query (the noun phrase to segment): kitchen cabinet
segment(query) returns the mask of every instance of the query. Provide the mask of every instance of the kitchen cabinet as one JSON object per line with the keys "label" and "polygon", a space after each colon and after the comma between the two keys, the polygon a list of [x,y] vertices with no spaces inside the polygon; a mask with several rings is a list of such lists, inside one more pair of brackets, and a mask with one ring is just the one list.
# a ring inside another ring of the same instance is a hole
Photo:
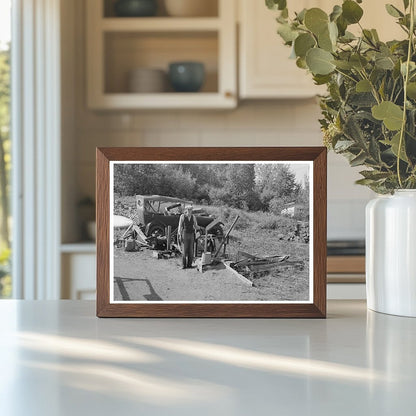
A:
{"label": "kitchen cabinet", "polygon": [[[110,109],[209,108],[213,109],[234,108],[237,103],[236,5],[234,0],[218,0],[218,16],[196,17],[173,17],[163,14],[152,17],[115,17],[106,0],[88,0],[86,4],[87,10],[86,26],[87,32],[87,102],[90,109]],[[130,71],[142,68],[157,69],[167,71],[170,63],[177,61],[198,61],[204,64],[206,73],[205,82],[200,92],[190,93],[179,93],[167,88],[164,92],[154,93],[139,93],[129,92],[127,79]]]}
{"label": "kitchen cabinet", "polygon": [[[312,97],[323,91],[321,87],[314,86],[311,75],[296,66],[295,61],[289,58],[291,51],[283,42],[277,34],[277,24],[275,20],[276,12],[267,9],[263,1],[239,0],[239,94],[242,99],[283,99]],[[313,0],[301,0],[296,2],[296,10],[300,10],[305,7],[324,7],[328,0],[323,1]]]}
{"label": "kitchen cabinet", "polygon": [[[268,10],[263,1],[239,0],[239,94],[241,99],[277,99],[308,98],[325,92],[325,88],[314,85],[310,74],[296,66],[295,61],[289,58],[292,50],[283,44],[282,40],[277,34],[276,11]],[[386,11],[384,5],[377,0],[367,0],[361,4],[364,10],[362,25],[368,28],[376,28],[382,41],[394,38],[403,38],[404,32],[394,23],[394,19]],[[334,4],[341,4],[341,1],[336,2],[329,0],[301,0],[288,4],[291,11],[299,11],[304,8],[319,7],[327,12],[331,11]],[[402,0],[395,0],[391,2],[401,9],[403,9]],[[357,25],[348,27],[353,32],[358,33],[360,27]]]}
{"label": "kitchen cabinet", "polygon": [[80,300],[95,300],[96,296],[96,266],[95,243],[77,243],[75,244],[63,244],[61,247],[61,263],[62,273],[61,290],[62,288],[61,298],[65,299]]}

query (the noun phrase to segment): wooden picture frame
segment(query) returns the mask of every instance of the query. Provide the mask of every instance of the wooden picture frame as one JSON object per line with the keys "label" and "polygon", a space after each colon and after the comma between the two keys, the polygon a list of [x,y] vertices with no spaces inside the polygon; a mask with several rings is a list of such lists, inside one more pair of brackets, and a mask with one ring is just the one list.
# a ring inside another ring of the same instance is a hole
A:
{"label": "wooden picture frame", "polygon": [[[228,148],[137,148],[97,148],[96,155],[97,249],[97,317],[163,317],[250,318],[326,318],[326,226],[327,198],[326,194],[327,182],[327,150],[323,147],[250,147]],[[110,257],[114,250],[110,217],[113,212],[112,197],[114,190],[111,175],[114,164],[142,163],[158,164],[203,163],[219,164],[224,163],[258,164],[262,166],[267,163],[309,163],[311,175],[309,179],[310,187],[310,221],[307,230],[312,230],[309,245],[311,256],[308,261],[310,278],[309,283],[310,298],[306,301],[256,301],[210,302],[212,301],[182,302],[116,302],[110,298],[110,278],[113,283]]]}

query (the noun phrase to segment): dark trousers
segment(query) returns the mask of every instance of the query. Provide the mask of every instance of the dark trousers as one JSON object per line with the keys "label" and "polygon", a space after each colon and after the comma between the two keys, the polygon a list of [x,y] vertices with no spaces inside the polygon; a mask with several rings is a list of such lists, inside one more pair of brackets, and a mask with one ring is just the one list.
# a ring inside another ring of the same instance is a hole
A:
{"label": "dark trousers", "polygon": [[183,234],[183,238],[182,257],[183,267],[192,267],[194,252],[194,233],[185,233]]}

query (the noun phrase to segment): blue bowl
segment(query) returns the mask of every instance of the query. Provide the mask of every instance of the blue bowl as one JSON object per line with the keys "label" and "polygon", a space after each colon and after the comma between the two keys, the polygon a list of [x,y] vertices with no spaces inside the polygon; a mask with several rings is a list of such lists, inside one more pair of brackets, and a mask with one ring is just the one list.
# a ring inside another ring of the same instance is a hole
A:
{"label": "blue bowl", "polygon": [[157,4],[156,0],[119,0],[115,3],[114,8],[116,16],[123,17],[146,17],[155,16],[157,12]]}
{"label": "blue bowl", "polygon": [[205,78],[205,68],[203,63],[197,62],[174,62],[169,65],[169,79],[174,90],[178,92],[198,92],[201,88],[204,82]]}

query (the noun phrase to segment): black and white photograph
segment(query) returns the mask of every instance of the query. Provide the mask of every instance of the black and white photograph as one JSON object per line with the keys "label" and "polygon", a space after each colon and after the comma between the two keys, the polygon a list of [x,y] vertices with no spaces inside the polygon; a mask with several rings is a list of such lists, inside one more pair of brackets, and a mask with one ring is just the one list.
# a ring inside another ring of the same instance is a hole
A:
{"label": "black and white photograph", "polygon": [[260,303],[311,303],[313,299],[313,279],[312,226],[313,222],[312,191],[313,163],[308,161],[236,162],[148,162],[112,161],[110,165],[110,303],[184,302],[189,303],[217,302]]}

